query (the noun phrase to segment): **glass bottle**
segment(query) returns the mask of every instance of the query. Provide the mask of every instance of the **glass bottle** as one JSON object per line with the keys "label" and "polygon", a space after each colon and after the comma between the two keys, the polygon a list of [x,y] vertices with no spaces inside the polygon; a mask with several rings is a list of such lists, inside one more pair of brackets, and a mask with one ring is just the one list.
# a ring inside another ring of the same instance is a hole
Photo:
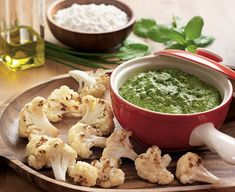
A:
{"label": "glass bottle", "polygon": [[15,71],[20,70],[36,67],[43,65],[45,61],[45,48],[43,36],[43,28],[44,12],[45,0],[0,0],[0,56],[1,62],[5,64],[8,68]]}

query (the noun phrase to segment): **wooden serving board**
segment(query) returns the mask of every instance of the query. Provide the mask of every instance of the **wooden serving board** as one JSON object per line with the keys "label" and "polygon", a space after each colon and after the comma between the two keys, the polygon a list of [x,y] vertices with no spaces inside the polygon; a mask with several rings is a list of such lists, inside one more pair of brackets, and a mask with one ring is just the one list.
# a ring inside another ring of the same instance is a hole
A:
{"label": "wooden serving board", "polygon": [[[71,179],[67,177],[67,181],[63,182],[55,180],[51,169],[43,169],[39,171],[35,171],[27,165],[25,150],[27,140],[19,137],[18,132],[18,127],[19,113],[22,107],[27,103],[31,101],[34,97],[39,96],[47,97],[54,89],[58,88],[62,85],[66,85],[75,90],[78,88],[76,81],[67,75],[62,75],[51,79],[38,85],[28,89],[22,93],[7,101],[0,109],[0,154],[12,168],[22,176],[34,184],[39,186],[47,191],[55,191],[60,192],[64,191],[68,192],[81,191],[113,191],[117,192],[132,191],[195,191],[235,191],[235,165],[231,165],[221,160],[219,156],[202,147],[191,150],[202,157],[204,166],[222,180],[216,185],[201,183],[195,183],[191,185],[182,185],[176,178],[170,185],[162,186],[150,183],[138,177],[135,170],[133,162],[123,158],[121,168],[125,173],[125,183],[116,188],[108,189],[104,189],[96,187],[83,187],[76,184]],[[226,122],[221,130],[234,137],[235,137],[235,102],[233,101],[230,108]],[[65,118],[62,122],[53,124],[59,128],[60,134],[59,136],[66,141],[66,135],[69,128],[78,121],[78,119],[72,118]],[[180,156],[187,151],[171,153],[170,154],[173,160],[168,169],[173,173],[175,173],[176,163]],[[143,152],[147,149],[132,139],[132,141],[135,150],[138,154]],[[102,152],[100,149],[94,149],[94,155],[86,161],[90,162],[93,159],[99,158]],[[115,126],[119,127],[117,121]]]}

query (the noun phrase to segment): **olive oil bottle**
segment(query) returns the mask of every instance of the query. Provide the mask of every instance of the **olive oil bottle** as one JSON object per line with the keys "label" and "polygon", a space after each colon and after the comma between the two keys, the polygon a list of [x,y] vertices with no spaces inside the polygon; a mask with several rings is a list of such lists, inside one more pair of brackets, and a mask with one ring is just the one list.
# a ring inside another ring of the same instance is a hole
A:
{"label": "olive oil bottle", "polygon": [[10,69],[16,71],[40,66],[44,64],[45,57],[44,54],[45,54],[44,39],[36,32],[31,27],[22,25],[23,26],[17,26],[13,28],[11,28],[7,30],[1,31],[0,38],[0,49],[1,61]]}

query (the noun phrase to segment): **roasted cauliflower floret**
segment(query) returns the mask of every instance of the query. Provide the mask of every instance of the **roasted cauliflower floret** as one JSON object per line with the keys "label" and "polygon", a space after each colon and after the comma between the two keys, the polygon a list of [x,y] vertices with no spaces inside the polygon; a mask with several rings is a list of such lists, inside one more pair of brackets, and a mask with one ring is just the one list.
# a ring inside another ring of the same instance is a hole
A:
{"label": "roasted cauliflower floret", "polygon": [[[161,157],[161,153],[160,149],[156,146],[152,146],[152,147],[148,149],[146,153],[140,154],[138,158],[135,161],[135,165],[137,172],[138,175],[142,178],[152,183],[157,183],[163,185],[165,185],[171,183],[174,179],[174,178],[173,174],[168,171],[165,166],[168,164],[169,164],[169,154],[167,157],[163,158]],[[167,161],[168,162],[162,162],[163,159]]]}
{"label": "roasted cauliflower floret", "polygon": [[73,181],[76,182],[83,186],[89,187],[92,186],[96,185],[96,181],[98,177],[98,169],[86,162],[79,161],[78,160],[76,164],[69,167],[68,171],[68,175],[75,180]]}
{"label": "roasted cauliflower floret", "polygon": [[161,159],[161,163],[164,167],[168,167],[169,166],[172,159],[169,154],[166,154],[162,156]]}
{"label": "roasted cauliflower floret", "polygon": [[78,122],[78,123],[71,127],[68,132],[67,139],[68,143],[77,153],[80,157],[84,158],[88,158],[92,153],[92,151],[90,149],[93,147],[99,147],[104,148],[106,145],[106,138],[104,137],[102,137],[102,132],[99,130],[94,128],[89,125]]}
{"label": "roasted cauliflower floret", "polygon": [[44,135],[42,136],[36,135],[31,138],[31,139],[27,145],[26,150],[28,158],[28,164],[35,169],[38,170],[45,166],[46,167],[52,167],[54,174],[55,178],[58,180],[65,181],[66,172],[69,166],[73,165],[75,163],[77,155],[76,151],[72,149],[69,145],[65,143],[59,138],[52,138]]}
{"label": "roasted cauliflower floret", "polygon": [[45,103],[45,98],[41,97],[35,97],[31,102],[25,105],[22,109],[20,113],[19,127],[18,132],[21,137],[25,137],[30,139],[31,135],[37,134],[42,135],[47,135],[52,137],[56,137],[57,136],[59,132],[58,132],[57,128],[52,125],[47,118],[46,115],[43,110],[43,107]]}
{"label": "roasted cauliflower floret", "polygon": [[97,185],[98,185],[104,188],[108,188],[120,185],[123,183],[124,183],[125,177],[125,176],[124,172],[120,169],[118,167],[118,160],[114,158],[107,159],[105,158],[101,158],[100,161],[96,160],[95,159],[92,163],[92,165],[98,169],[98,174]]}
{"label": "roasted cauliflower floret", "polygon": [[132,134],[132,132],[124,129],[119,129],[121,130],[116,130],[107,138],[106,143],[106,147],[103,151],[102,156],[104,158],[113,158],[120,159],[121,157],[128,158],[132,160],[135,160],[138,156],[134,151],[130,142],[129,138]]}
{"label": "roasted cauliflower floret", "polygon": [[69,73],[79,84],[79,88],[78,92],[81,96],[82,97],[86,95],[92,95],[95,97],[101,98],[105,95],[104,94],[108,88],[109,84],[109,77],[102,68],[97,70],[94,70],[94,71],[90,73],[77,70],[70,71]]}
{"label": "roasted cauliflower floret", "polygon": [[61,120],[65,114],[69,114],[74,115],[74,114],[79,115],[80,96],[79,97],[78,93],[71,89],[67,86],[64,85],[59,88],[60,89],[55,89],[50,95],[47,100],[45,105],[44,110],[46,113],[48,119],[52,122],[57,122]]}
{"label": "roasted cauliflower floret", "polygon": [[211,183],[217,183],[219,182],[219,178],[218,178],[208,171],[202,164],[201,158],[196,154],[191,152],[188,152],[179,159],[177,163],[176,172],[176,176],[180,181],[182,184],[191,183],[190,184],[196,181]]}
{"label": "roasted cauliflower floret", "polygon": [[101,131],[103,135],[107,135],[113,132],[114,128],[113,113],[111,107],[105,100],[98,98],[96,98],[90,95],[87,95],[82,98],[82,103],[80,106],[80,110],[83,117],[81,117],[83,118],[79,121],[85,124],[91,125],[91,126],[96,128],[100,130]]}

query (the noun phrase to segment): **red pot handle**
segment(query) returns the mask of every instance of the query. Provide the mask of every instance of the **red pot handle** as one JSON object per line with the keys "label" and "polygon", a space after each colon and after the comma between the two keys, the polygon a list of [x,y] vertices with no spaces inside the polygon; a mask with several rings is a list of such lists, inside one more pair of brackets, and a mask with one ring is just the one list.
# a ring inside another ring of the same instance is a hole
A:
{"label": "red pot handle", "polygon": [[222,62],[223,60],[223,58],[216,54],[207,50],[203,49],[197,49],[196,52],[196,54],[200,55],[213,60],[217,62]]}
{"label": "red pot handle", "polygon": [[187,51],[172,49],[166,49],[168,50],[164,50],[157,52],[154,53],[155,55],[162,56],[174,57],[179,59],[184,60],[195,63],[195,64],[202,65],[206,67],[210,68],[219,72],[229,77],[230,78],[235,80],[235,71],[229,68],[224,65],[221,64],[217,61],[223,61],[221,60],[223,59],[215,54],[210,53],[212,52],[206,51],[201,49],[196,52],[200,54],[195,54]]}

